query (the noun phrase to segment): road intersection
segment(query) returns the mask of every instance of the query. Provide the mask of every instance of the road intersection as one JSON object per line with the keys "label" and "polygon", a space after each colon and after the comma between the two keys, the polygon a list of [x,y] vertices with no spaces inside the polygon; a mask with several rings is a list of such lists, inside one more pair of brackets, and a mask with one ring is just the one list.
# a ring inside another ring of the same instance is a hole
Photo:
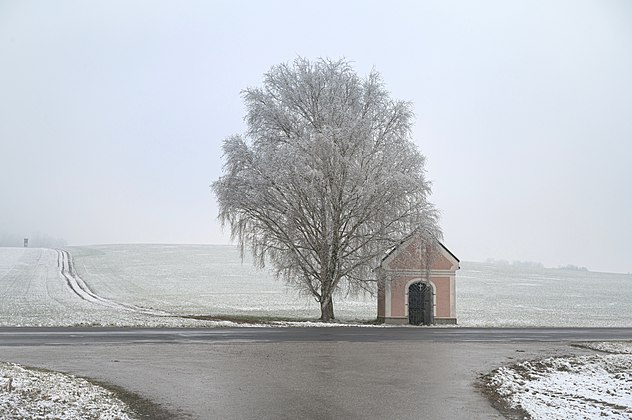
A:
{"label": "road intersection", "polygon": [[592,329],[529,328],[525,329],[326,327],[318,328],[260,328],[176,329],[92,328],[0,328],[0,360],[72,374],[115,385],[155,403],[173,418],[198,419],[221,418],[259,419],[297,418],[310,419],[358,418],[439,419],[465,418],[472,419],[504,419],[477,387],[482,375],[503,365],[525,360],[591,352],[570,344],[587,341],[632,340],[632,328]]}

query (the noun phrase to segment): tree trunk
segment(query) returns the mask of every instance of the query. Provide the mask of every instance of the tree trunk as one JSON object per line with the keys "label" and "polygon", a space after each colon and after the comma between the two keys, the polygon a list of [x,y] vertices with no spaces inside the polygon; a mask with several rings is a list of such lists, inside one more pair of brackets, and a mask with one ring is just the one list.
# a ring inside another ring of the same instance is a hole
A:
{"label": "tree trunk", "polygon": [[320,320],[324,322],[329,322],[334,319],[335,319],[334,315],[334,311],[333,302],[332,296],[323,296],[320,301],[321,311],[321,315]]}
{"label": "tree trunk", "polygon": [[329,314],[329,318],[330,320],[334,320],[335,319],[334,312],[334,308],[333,297],[331,297],[329,303],[328,308]]}

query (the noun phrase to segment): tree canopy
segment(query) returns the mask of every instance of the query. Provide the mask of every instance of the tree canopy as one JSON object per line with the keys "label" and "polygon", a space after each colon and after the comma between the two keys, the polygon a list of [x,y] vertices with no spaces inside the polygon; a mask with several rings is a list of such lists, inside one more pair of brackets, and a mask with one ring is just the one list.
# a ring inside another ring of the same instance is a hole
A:
{"label": "tree canopy", "polygon": [[223,145],[225,163],[222,176],[211,185],[219,204],[219,217],[224,225],[229,225],[233,239],[252,252],[259,265],[273,265],[278,276],[311,295],[320,303],[322,321],[334,319],[333,296],[337,290],[372,290],[373,272],[387,251],[413,231],[422,232],[429,242],[441,237],[436,208],[427,200],[432,190],[425,176],[424,157],[411,139],[412,111],[410,102],[391,99],[378,73],[373,70],[366,78],[359,78],[348,61],[321,59],[315,61],[299,58],[293,62],[275,66],[265,75],[262,87],[245,89],[242,93],[247,110],[245,135],[230,136]]}

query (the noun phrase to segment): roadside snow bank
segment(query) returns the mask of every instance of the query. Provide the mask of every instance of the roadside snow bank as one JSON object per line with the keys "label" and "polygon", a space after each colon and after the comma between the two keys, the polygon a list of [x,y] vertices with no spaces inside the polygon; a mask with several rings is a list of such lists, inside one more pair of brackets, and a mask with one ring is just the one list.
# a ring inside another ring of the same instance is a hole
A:
{"label": "roadside snow bank", "polygon": [[33,370],[26,369],[18,365],[0,362],[0,418],[5,419],[76,419],[80,418],[101,419],[119,419],[123,420],[136,418],[130,408],[124,403],[115,397],[113,393],[102,387],[92,384],[84,379],[56,372]]}
{"label": "roadside snow bank", "polygon": [[621,354],[632,354],[632,343],[628,342],[613,341],[611,342],[592,342],[582,343],[577,346],[581,347],[601,351],[606,353]]}
{"label": "roadside snow bank", "polygon": [[491,388],[501,402],[515,410],[526,412],[532,419],[549,419],[553,418],[576,419],[597,418],[628,419],[632,418],[632,353],[632,343],[593,343],[592,348],[608,349],[611,353],[617,349],[620,354],[599,354],[548,358],[541,360],[520,362],[509,367],[501,367],[490,374],[487,378],[487,386]]}

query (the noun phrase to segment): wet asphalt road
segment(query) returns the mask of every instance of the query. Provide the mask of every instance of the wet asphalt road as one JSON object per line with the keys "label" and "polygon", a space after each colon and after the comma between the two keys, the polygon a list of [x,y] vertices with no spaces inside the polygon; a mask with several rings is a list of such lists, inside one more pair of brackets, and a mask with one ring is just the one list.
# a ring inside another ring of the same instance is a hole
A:
{"label": "wet asphalt road", "polygon": [[393,328],[372,328],[352,327],[286,328],[259,327],[249,328],[223,328],[205,329],[199,328],[165,329],[113,328],[0,328],[0,346],[27,345],[77,345],[106,343],[117,344],[157,343],[167,344],[238,342],[278,343],[283,342],[382,342],[386,341],[403,342],[417,342],[422,341],[445,342],[561,342],[607,340],[632,340],[632,328],[413,328],[409,327]]}
{"label": "wet asphalt road", "polygon": [[601,340],[632,340],[632,329],[547,329],[391,328],[333,328],[140,329],[62,328],[0,328],[0,360],[56,370],[87,377],[117,385],[151,400],[173,414],[174,418],[217,419],[487,419],[503,418],[476,387],[481,374],[516,360],[589,352],[569,345],[574,342]]}

